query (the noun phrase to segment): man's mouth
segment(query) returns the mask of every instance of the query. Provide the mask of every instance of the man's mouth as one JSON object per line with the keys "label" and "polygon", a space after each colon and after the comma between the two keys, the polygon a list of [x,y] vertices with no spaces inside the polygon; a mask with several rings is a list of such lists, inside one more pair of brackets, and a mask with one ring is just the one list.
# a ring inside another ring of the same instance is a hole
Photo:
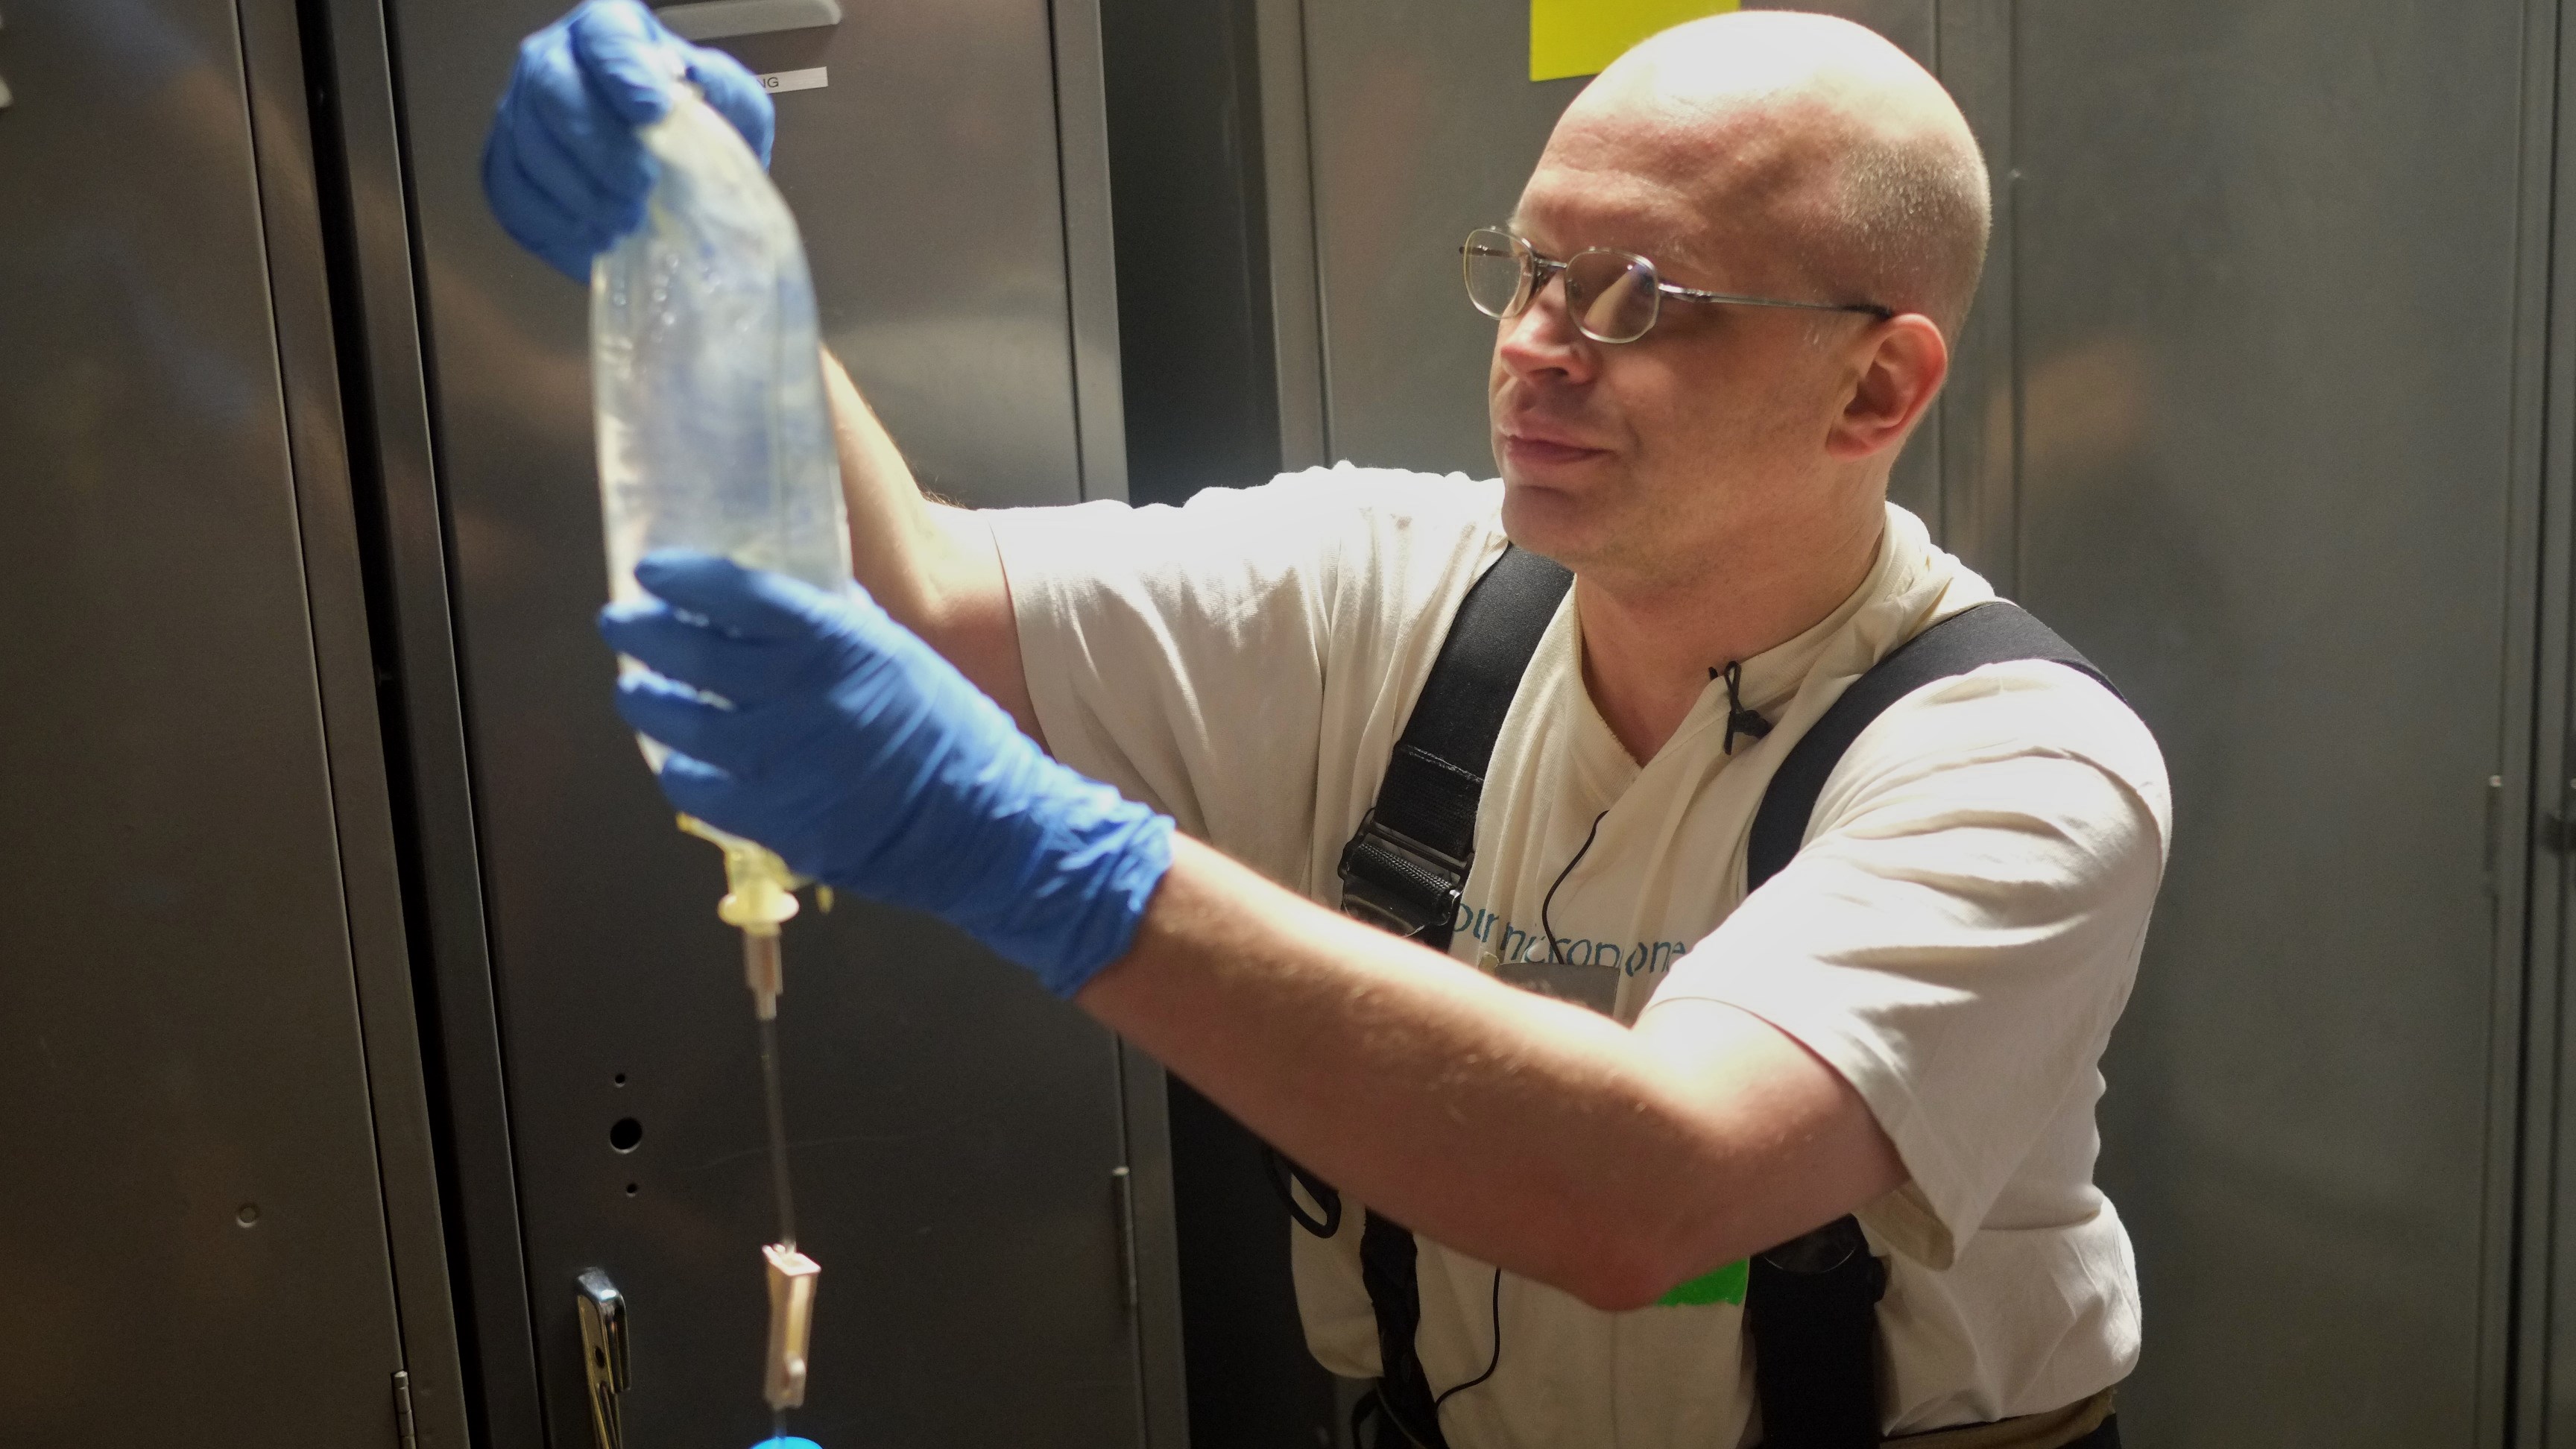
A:
{"label": "man's mouth", "polygon": [[1505,429],[1502,435],[1506,455],[1514,462],[1544,466],[1565,464],[1604,454],[1607,450],[1591,446],[1569,435],[1545,427],[1523,426]]}

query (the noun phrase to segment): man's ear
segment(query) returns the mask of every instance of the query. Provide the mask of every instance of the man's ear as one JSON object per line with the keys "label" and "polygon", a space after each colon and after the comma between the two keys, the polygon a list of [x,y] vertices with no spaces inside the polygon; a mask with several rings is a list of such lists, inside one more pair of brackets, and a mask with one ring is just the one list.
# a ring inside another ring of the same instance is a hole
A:
{"label": "man's ear", "polygon": [[1826,450],[1836,459],[1855,460],[1899,445],[1938,393],[1950,363],[1947,345],[1935,323],[1919,313],[1907,313],[1873,324],[1854,345],[1855,374],[1851,394],[1829,430]]}

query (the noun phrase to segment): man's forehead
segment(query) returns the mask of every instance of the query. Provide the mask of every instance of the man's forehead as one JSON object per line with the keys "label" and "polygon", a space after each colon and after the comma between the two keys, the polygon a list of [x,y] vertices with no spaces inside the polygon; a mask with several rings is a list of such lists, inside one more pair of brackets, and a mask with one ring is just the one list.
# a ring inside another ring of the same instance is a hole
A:
{"label": "man's forehead", "polygon": [[1532,174],[1512,221],[1531,240],[1571,246],[1613,246],[1677,261],[1696,253],[1739,252],[1747,241],[1775,227],[1777,203],[1818,174],[1783,128],[1751,107],[1737,114],[1639,112],[1568,117]]}

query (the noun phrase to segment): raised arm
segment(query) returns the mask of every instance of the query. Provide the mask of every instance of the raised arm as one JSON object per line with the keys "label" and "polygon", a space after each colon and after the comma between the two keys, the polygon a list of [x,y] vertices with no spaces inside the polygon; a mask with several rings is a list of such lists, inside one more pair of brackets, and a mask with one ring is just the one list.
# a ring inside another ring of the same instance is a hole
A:
{"label": "raised arm", "polygon": [[1004,571],[990,529],[976,513],[931,499],[922,491],[897,447],[837,359],[826,353],[823,362],[851,531],[853,573],[887,613],[920,636],[1006,711],[1025,733],[1044,742],[1034,715]]}
{"label": "raised arm", "polygon": [[637,576],[663,602],[613,607],[603,624],[612,645],[657,670],[622,683],[619,708],[631,725],[676,750],[659,783],[679,809],[777,848],[801,874],[947,918],[1169,1063],[1275,1143],[1356,1195],[1440,1241],[1608,1308],[1637,1307],[1682,1280],[1835,1218],[1901,1183],[1904,1172],[1865,1103],[1832,1069],[1760,1019],[1718,1004],[1662,1007],[1633,1033],[1592,1012],[1514,989],[1437,953],[1334,915],[1174,831],[1171,821],[1046,758],[953,668],[881,611],[701,554],[655,554]]}

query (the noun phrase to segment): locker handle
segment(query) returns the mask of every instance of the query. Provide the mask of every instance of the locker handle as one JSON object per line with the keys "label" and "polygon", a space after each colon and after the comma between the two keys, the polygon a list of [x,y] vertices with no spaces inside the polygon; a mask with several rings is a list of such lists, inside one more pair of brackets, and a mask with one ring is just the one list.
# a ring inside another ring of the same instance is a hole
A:
{"label": "locker handle", "polygon": [[596,1449],[624,1449],[620,1397],[630,1384],[626,1310],[622,1295],[603,1270],[595,1268],[583,1271],[576,1279],[577,1303],[585,1355],[585,1372]]}
{"label": "locker handle", "polygon": [[780,31],[839,25],[843,17],[840,0],[690,0],[657,6],[656,15],[671,31],[692,42]]}

